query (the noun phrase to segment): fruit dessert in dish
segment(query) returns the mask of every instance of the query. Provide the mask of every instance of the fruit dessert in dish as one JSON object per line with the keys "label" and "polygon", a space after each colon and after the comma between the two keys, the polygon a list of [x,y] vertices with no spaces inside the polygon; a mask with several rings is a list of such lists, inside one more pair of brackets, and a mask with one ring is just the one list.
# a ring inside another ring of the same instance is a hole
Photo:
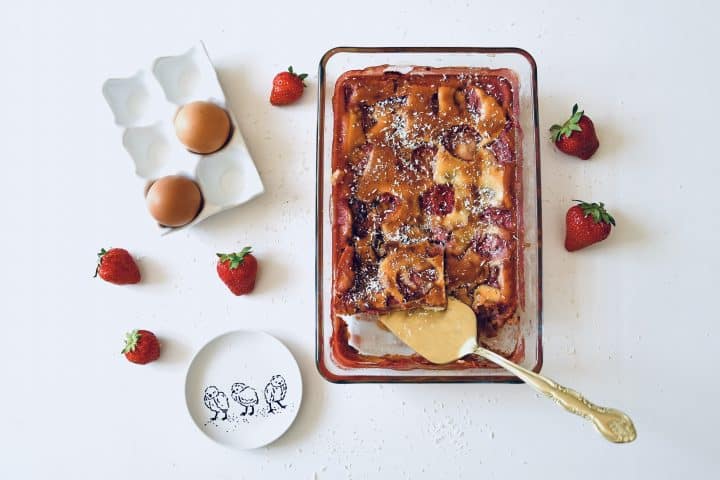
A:
{"label": "fruit dessert in dish", "polygon": [[[479,330],[488,337],[496,334],[515,314],[518,297],[519,260],[517,203],[521,192],[518,171],[520,157],[515,139],[519,133],[516,76],[509,69],[413,67],[408,73],[388,71],[386,65],[345,72],[336,83],[333,99],[334,129],[332,168],[333,282],[332,303],[333,327],[332,345],[334,358],[344,366],[378,366],[401,369],[429,366],[420,357],[365,356],[351,346],[346,320],[349,315],[386,313],[417,308],[445,309],[448,297],[454,297],[470,306],[476,314]],[[471,358],[438,368],[467,368],[486,363]]]}

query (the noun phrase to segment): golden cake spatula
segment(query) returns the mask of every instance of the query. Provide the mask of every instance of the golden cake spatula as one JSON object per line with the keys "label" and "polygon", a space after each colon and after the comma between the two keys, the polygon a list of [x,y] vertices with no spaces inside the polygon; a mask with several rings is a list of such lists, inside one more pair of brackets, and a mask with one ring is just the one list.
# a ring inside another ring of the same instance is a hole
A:
{"label": "golden cake spatula", "polygon": [[380,316],[379,321],[417,353],[432,363],[441,364],[449,363],[469,354],[476,354],[504,368],[544,395],[551,398],[569,412],[580,416],[590,421],[594,426],[607,440],[617,443],[628,443],[636,439],[637,434],[632,420],[624,413],[618,410],[599,406],[590,402],[577,392],[560,385],[554,381],[514,363],[490,350],[477,344],[477,319],[471,308],[457,299],[449,298],[447,309],[442,311],[426,310],[422,309],[407,311],[400,311]]}

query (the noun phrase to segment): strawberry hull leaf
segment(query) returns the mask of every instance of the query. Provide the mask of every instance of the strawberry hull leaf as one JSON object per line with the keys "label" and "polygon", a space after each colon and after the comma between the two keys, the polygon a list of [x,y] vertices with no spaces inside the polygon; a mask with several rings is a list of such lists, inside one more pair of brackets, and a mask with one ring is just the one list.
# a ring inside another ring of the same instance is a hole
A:
{"label": "strawberry hull leaf", "polygon": [[138,342],[140,338],[140,335],[137,329],[127,333],[125,341],[125,346],[121,353],[125,354],[129,352],[135,351]]}
{"label": "strawberry hull leaf", "polygon": [[555,124],[550,127],[551,137],[553,141],[557,142],[563,137],[570,137],[574,131],[581,132],[583,128],[579,125],[580,119],[584,116],[584,111],[578,110],[578,106],[576,103],[573,107],[571,117],[562,125]]}
{"label": "strawberry hull leaf", "polygon": [[306,73],[299,74],[295,73],[292,66],[288,66],[288,72],[295,76],[299,78],[302,83],[303,87],[306,87],[304,81],[308,76],[308,74]]}
{"label": "strawberry hull leaf", "polygon": [[605,209],[605,205],[601,202],[597,203],[590,203],[579,200],[572,200],[577,202],[583,211],[584,216],[589,216],[593,219],[594,223],[605,223],[614,226],[616,225],[615,218]]}
{"label": "strawberry hull leaf", "polygon": [[100,265],[101,265],[103,256],[109,252],[105,248],[101,248],[100,252],[97,255],[98,258],[95,272],[93,276],[93,279],[97,277],[99,273]]}
{"label": "strawberry hull leaf", "polygon": [[215,253],[222,263],[226,262],[230,262],[229,267],[232,270],[238,268],[244,261],[246,255],[252,252],[252,247],[246,245],[240,252],[227,254],[221,253]]}

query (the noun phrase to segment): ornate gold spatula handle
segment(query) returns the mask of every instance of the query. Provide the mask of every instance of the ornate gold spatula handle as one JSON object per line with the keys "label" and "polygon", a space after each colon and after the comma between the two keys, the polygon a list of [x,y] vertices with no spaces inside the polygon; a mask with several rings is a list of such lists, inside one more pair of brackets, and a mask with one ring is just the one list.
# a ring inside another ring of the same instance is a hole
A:
{"label": "ornate gold spatula handle", "polygon": [[592,422],[595,427],[607,440],[617,443],[626,443],[634,441],[637,435],[633,422],[626,414],[618,410],[599,406],[594,404],[575,391],[558,384],[550,379],[526,369],[483,347],[477,347],[474,353],[478,354],[498,364],[514,374],[526,383],[544,395],[551,398],[569,412],[582,417]]}

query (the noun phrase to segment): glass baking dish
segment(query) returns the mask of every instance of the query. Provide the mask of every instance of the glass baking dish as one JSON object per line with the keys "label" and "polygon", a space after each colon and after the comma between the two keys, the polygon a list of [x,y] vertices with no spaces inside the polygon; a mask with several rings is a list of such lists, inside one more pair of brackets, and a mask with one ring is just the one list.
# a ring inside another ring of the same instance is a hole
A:
{"label": "glass baking dish", "polygon": [[542,331],[540,159],[538,124],[537,74],[535,61],[529,53],[518,48],[442,47],[338,47],[327,51],[320,61],[318,76],[318,99],[316,209],[316,360],[319,373],[329,381],[337,383],[456,382],[488,382],[519,383],[518,379],[492,364],[478,368],[454,369],[421,368],[408,370],[397,370],[373,366],[358,368],[347,368],[334,360],[331,346],[332,330],[331,305],[332,283],[331,172],[333,129],[332,98],[336,81],[345,71],[389,64],[392,70],[400,70],[410,66],[507,68],[514,71],[518,78],[519,120],[520,127],[517,147],[519,188],[518,197],[518,236],[520,272],[517,280],[519,299],[519,322],[513,327],[516,346],[514,358],[522,365],[537,372],[542,367]]}

